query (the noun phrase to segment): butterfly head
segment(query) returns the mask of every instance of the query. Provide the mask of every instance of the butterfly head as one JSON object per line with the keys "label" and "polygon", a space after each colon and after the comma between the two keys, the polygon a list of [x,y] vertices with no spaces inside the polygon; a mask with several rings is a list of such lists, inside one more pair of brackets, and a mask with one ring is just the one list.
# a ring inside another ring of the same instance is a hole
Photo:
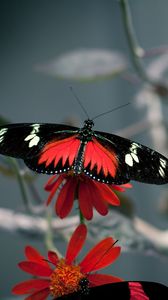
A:
{"label": "butterfly head", "polygon": [[84,121],[84,128],[87,129],[93,129],[91,128],[95,125],[94,124],[93,120],[89,119],[88,119]]}
{"label": "butterfly head", "polygon": [[84,121],[84,125],[80,130],[79,128],[78,134],[79,132],[79,136],[78,138],[84,141],[87,141],[92,139],[93,132],[92,129],[93,125],[94,127],[94,122],[90,119],[88,119]]}

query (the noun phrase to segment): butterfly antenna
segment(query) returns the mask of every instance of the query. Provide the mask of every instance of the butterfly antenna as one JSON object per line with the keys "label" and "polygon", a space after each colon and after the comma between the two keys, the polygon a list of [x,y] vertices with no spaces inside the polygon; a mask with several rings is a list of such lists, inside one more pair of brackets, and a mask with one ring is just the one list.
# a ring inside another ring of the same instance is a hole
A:
{"label": "butterfly antenna", "polygon": [[87,117],[89,119],[90,119],[88,114],[86,110],[83,105],[74,91],[71,85],[69,88],[70,90],[77,102],[80,106]]}
{"label": "butterfly antenna", "polygon": [[129,102],[127,103],[112,109],[108,111],[102,113],[98,115],[91,119],[93,120],[97,119],[99,117],[107,114],[117,110],[124,107],[129,105],[131,103]]}

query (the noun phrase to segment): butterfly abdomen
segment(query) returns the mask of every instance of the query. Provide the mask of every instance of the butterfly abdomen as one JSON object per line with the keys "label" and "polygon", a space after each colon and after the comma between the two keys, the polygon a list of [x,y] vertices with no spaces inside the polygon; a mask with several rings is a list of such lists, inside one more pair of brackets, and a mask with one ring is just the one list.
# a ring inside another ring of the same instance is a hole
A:
{"label": "butterfly abdomen", "polygon": [[84,125],[84,127],[79,130],[78,133],[79,134],[77,138],[79,141],[80,139],[80,147],[79,147],[77,155],[73,166],[73,170],[75,174],[81,174],[84,170],[84,162],[85,156],[84,158],[86,146],[89,141],[92,141],[92,137],[94,134],[92,130],[93,123],[91,120],[87,120]]}
{"label": "butterfly abdomen", "polygon": [[84,160],[85,146],[86,148],[87,141],[81,141],[77,156],[74,163],[73,168],[74,173],[76,174],[80,174],[82,173],[84,168],[83,164]]}

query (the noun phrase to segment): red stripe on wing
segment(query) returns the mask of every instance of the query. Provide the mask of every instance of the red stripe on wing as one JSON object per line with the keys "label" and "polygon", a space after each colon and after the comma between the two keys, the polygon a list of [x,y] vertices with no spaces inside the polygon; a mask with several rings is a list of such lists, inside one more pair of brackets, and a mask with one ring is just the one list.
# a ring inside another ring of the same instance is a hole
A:
{"label": "red stripe on wing", "polygon": [[76,135],[72,135],[74,136],[68,138],[57,141],[53,141],[47,144],[43,149],[38,162],[40,164],[45,163],[46,167],[48,166],[53,162],[55,167],[56,167],[58,163],[62,158],[62,166],[64,166],[68,159],[69,166],[70,165],[71,167],[73,163],[78,151],[80,144],[80,140],[76,138]]}
{"label": "red stripe on wing", "polygon": [[84,168],[86,168],[89,164],[90,162],[90,170],[93,170],[94,167],[98,168],[97,169],[97,174],[99,174],[101,169],[106,177],[108,175],[108,173],[113,177],[115,177],[118,165],[118,163],[116,155],[114,151],[110,151],[103,147],[94,137],[93,140],[88,142],[86,146],[84,158]]}
{"label": "red stripe on wing", "polygon": [[149,297],[146,295],[140,282],[129,282],[128,285],[129,285],[130,293],[130,300],[149,300]]}

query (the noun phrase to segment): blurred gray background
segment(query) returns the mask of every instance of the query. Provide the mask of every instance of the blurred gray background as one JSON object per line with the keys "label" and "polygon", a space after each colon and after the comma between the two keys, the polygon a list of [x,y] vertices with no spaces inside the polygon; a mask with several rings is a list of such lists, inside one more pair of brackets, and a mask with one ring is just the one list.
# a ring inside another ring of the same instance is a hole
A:
{"label": "blurred gray background", "polygon": [[[51,122],[60,123],[70,117],[76,118],[80,126],[86,117],[74,100],[68,88],[71,84],[91,117],[118,105],[131,101],[132,105],[96,120],[95,128],[102,131],[115,132],[143,119],[145,115],[145,109],[138,109],[134,103],[134,98],[141,85],[134,85],[118,77],[112,80],[108,80],[85,83],[59,80],[34,70],[36,65],[53,59],[66,52],[81,48],[103,48],[117,50],[127,55],[129,54],[118,1],[114,0],[83,0],[54,0],[46,1],[0,0],[0,101],[1,107],[0,114],[12,122]],[[135,0],[129,0],[136,31],[139,41],[145,49],[164,44],[168,44],[168,2],[163,0]],[[18,261],[23,259],[24,246],[30,244],[42,249],[42,242],[0,231],[0,299],[10,296],[10,290],[12,286],[23,279],[23,274],[16,266]],[[168,261],[164,258],[148,256],[142,254],[123,253],[112,267],[112,274],[119,276],[127,280],[144,280],[155,281],[167,284],[168,280]],[[157,210],[159,205],[158,199],[161,191],[164,187],[133,183],[133,189],[128,193],[134,202],[137,215],[147,221],[161,229],[167,229],[167,220],[158,214]],[[0,206],[18,210],[22,203],[20,192],[17,182],[0,174]],[[131,137],[135,140],[152,147],[152,142],[147,132]],[[43,184],[48,177],[40,176],[38,181],[40,194],[45,200],[46,194],[42,188]]]}

